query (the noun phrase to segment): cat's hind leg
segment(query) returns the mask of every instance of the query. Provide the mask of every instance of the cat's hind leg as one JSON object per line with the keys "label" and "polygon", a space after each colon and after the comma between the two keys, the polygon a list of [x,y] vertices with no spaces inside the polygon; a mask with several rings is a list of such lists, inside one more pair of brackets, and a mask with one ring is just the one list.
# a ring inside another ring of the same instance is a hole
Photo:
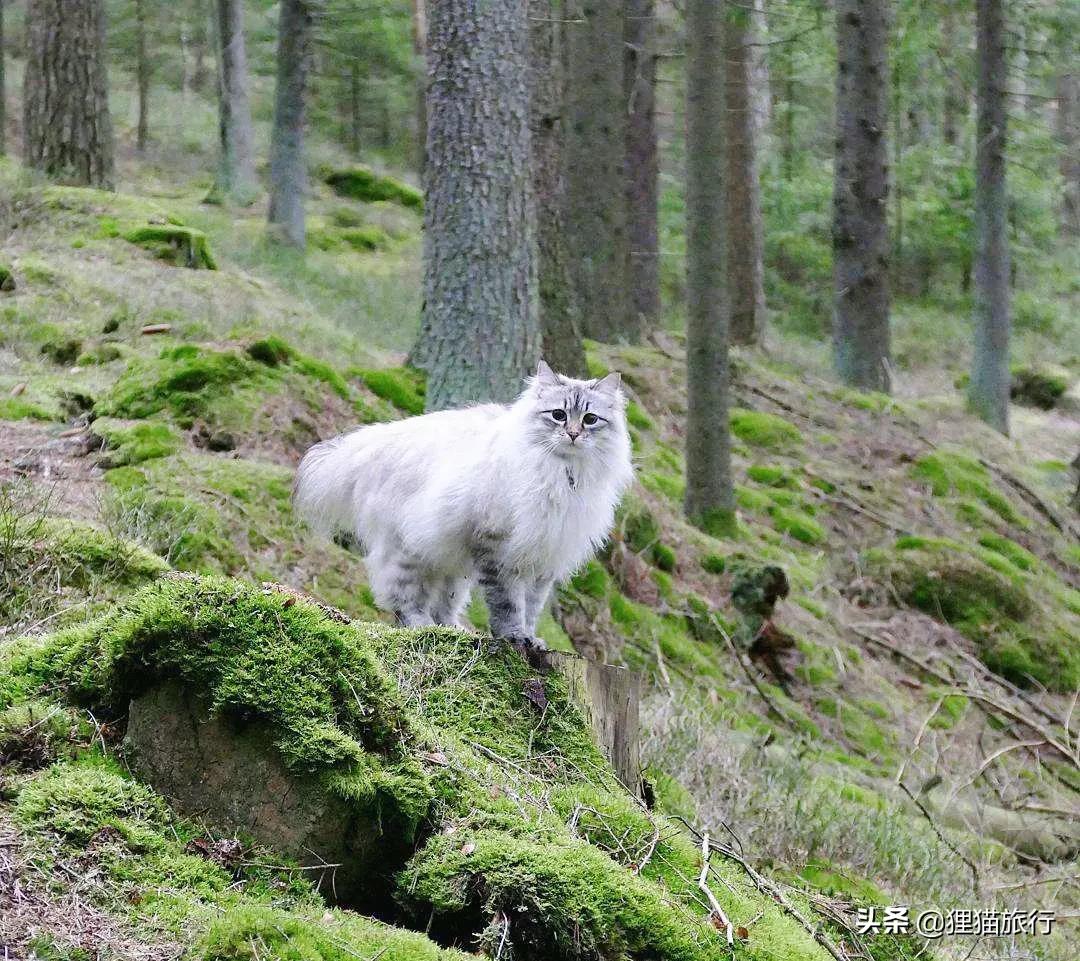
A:
{"label": "cat's hind leg", "polygon": [[436,591],[431,612],[435,623],[460,628],[467,628],[463,616],[471,591],[469,578],[458,577],[444,578]]}
{"label": "cat's hind leg", "polygon": [[417,558],[404,552],[381,551],[372,553],[366,560],[371,588],[377,604],[381,609],[394,613],[401,624],[406,627],[426,626],[436,623],[432,612],[433,600],[431,571]]}
{"label": "cat's hind leg", "polygon": [[536,636],[537,625],[553,586],[553,580],[549,577],[543,577],[525,585],[525,594],[524,625],[528,633],[534,637],[534,643],[538,646],[546,646],[543,641]]}

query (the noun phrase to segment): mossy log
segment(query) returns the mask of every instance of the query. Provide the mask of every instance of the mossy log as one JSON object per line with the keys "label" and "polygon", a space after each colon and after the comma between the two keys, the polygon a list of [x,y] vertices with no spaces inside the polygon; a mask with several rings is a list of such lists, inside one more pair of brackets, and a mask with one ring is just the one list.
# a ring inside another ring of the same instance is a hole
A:
{"label": "mossy log", "polygon": [[216,270],[217,265],[212,253],[205,233],[194,228],[170,223],[144,225],[127,232],[124,236],[128,242],[155,249],[164,254],[175,252],[178,263],[192,269],[202,268]]}
{"label": "mossy log", "polygon": [[356,166],[344,169],[323,171],[324,180],[338,195],[352,199],[367,202],[390,201],[411,209],[420,210],[423,206],[423,195],[420,190],[392,177],[377,174],[369,168],[361,166]]}

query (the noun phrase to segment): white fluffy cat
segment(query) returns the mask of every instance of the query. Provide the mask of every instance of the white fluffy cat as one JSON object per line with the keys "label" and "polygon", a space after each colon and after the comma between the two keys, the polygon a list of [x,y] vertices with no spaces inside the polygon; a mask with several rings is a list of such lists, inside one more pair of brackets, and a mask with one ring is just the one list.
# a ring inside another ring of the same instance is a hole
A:
{"label": "white fluffy cat", "polygon": [[316,445],[302,458],[293,495],[298,512],[321,534],[353,537],[364,554],[376,602],[407,625],[458,624],[474,583],[480,584],[488,604],[492,634],[522,647],[543,647],[535,636],[536,624],[554,582],[566,578],[598,549],[610,531],[618,498],[632,479],[631,448],[624,416],[625,401],[617,372],[595,381],[583,381],[557,375],[543,362],[512,405],[479,405],[366,427]]}

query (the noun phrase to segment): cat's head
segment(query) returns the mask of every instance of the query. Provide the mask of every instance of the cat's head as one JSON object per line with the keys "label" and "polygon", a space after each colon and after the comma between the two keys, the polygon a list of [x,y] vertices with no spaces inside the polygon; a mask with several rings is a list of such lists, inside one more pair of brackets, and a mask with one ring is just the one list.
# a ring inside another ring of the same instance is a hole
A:
{"label": "cat's head", "polygon": [[530,379],[521,400],[528,405],[528,424],[531,439],[547,447],[556,455],[570,457],[588,456],[592,452],[603,452],[625,442],[626,428],[624,416],[625,398],[620,388],[620,376],[616,371],[596,380],[579,380],[558,374],[541,359],[534,377]]}

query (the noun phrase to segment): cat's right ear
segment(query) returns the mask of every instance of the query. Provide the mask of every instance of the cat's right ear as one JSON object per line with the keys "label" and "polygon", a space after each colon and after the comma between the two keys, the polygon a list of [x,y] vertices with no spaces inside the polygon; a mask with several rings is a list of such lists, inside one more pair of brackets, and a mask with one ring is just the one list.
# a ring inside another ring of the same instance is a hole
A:
{"label": "cat's right ear", "polygon": [[543,359],[540,359],[536,371],[536,379],[538,383],[544,386],[557,386],[561,383],[559,377]]}

